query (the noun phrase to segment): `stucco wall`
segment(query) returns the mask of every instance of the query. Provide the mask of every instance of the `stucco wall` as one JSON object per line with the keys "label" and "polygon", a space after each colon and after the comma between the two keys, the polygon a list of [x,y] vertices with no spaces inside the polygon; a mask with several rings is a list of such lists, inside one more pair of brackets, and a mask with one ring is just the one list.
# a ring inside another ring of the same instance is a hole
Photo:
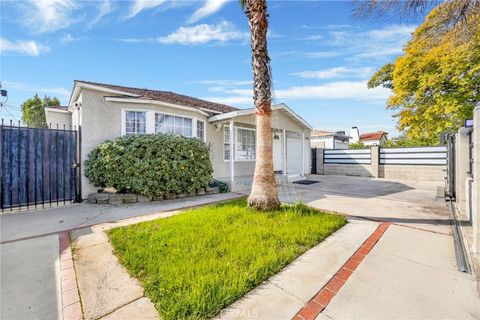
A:
{"label": "stucco wall", "polygon": [[429,181],[434,181],[443,183],[445,175],[445,166],[425,165],[379,165],[379,178],[394,179],[416,180]]}
{"label": "stucco wall", "polygon": [[323,164],[323,175],[334,175],[355,176],[374,177],[372,170],[371,165],[365,164]]}
{"label": "stucco wall", "polygon": [[47,110],[45,110],[46,120],[47,124],[51,126],[51,128],[57,128],[63,129],[65,125],[65,129],[70,129],[71,123],[72,125],[71,118],[71,114],[69,113],[62,112],[58,112]]}

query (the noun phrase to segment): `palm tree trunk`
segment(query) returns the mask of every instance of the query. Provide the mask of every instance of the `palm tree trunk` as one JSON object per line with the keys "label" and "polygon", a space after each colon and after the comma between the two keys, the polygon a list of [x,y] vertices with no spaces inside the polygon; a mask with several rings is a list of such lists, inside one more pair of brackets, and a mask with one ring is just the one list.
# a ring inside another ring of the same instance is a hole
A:
{"label": "palm tree trunk", "polygon": [[256,111],[256,158],[254,178],[251,193],[248,199],[248,206],[262,210],[268,210],[277,209],[280,205],[278,198],[273,163],[271,119],[271,78],[268,52],[267,47],[267,32],[268,28],[266,0],[247,0],[248,15],[251,35],[252,62],[254,81],[254,100]]}

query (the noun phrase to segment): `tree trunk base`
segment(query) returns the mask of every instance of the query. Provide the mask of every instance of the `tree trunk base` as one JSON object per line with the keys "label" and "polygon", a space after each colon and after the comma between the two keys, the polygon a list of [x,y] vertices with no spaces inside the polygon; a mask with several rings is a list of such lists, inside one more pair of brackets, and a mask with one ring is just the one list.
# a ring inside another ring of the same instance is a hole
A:
{"label": "tree trunk base", "polygon": [[273,197],[259,197],[255,195],[251,195],[248,199],[248,207],[253,208],[259,210],[275,210],[279,209],[281,204],[277,197],[271,198]]}

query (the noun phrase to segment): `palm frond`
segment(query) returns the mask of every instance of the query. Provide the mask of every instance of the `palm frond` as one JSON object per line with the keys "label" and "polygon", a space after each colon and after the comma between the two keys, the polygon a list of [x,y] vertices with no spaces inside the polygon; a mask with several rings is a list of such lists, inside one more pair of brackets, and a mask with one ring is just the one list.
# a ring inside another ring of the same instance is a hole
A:
{"label": "palm frond", "polygon": [[242,10],[245,10],[247,6],[247,0],[239,0],[240,2],[240,3]]}

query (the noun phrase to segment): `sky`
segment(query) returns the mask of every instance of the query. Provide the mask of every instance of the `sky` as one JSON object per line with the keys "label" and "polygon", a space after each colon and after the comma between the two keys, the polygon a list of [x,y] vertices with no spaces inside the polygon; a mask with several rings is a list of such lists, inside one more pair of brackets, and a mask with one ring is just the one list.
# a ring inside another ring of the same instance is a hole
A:
{"label": "sky", "polygon": [[[158,0],[114,1],[36,0],[32,1],[1,1],[0,58],[0,77],[2,88],[8,90],[8,100],[0,112],[0,118],[21,120],[20,104],[35,94],[58,97],[63,105],[67,105],[74,79],[170,91],[243,108],[253,108],[251,57],[248,21],[237,0],[174,1]],[[424,17],[420,16],[409,20],[395,18],[359,19],[353,15],[354,4],[348,1],[279,1],[269,0],[268,4],[269,18],[268,46],[273,76],[273,103],[285,103],[317,129],[332,131],[345,130],[348,134],[352,126],[357,126],[361,133],[382,130],[390,133],[390,137],[398,135],[393,111],[386,111],[386,102],[391,92],[383,88],[367,89],[366,82],[377,69],[402,54],[402,49]]]}

